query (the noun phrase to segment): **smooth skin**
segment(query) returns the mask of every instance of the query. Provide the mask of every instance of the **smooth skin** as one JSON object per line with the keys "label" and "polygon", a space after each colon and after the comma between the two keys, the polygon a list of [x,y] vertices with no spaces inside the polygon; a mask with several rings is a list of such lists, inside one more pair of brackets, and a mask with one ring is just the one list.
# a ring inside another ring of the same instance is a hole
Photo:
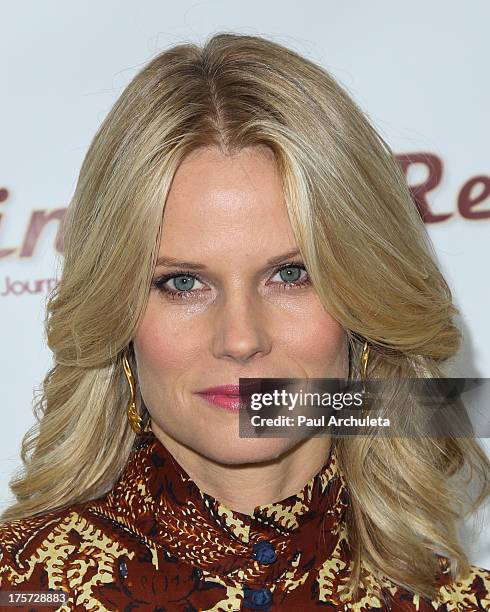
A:
{"label": "smooth skin", "polygon": [[[274,156],[267,147],[252,147],[229,156],[216,148],[201,148],[188,155],[177,169],[165,206],[159,256],[206,266],[196,271],[184,265],[157,265],[147,307],[133,340],[141,396],[150,414],[153,432],[200,488],[231,509],[246,514],[252,514],[257,506],[281,500],[299,491],[323,467],[330,448],[330,438],[326,435],[299,440],[290,438],[239,438],[239,416],[209,403],[195,392],[217,385],[239,384],[239,377],[294,378],[348,377],[348,345],[346,332],[323,307],[303,265],[289,220]],[[296,250],[297,254],[271,266],[268,261]],[[279,269],[290,263],[294,264],[289,277]],[[161,279],[168,274],[175,274],[173,279]]]}

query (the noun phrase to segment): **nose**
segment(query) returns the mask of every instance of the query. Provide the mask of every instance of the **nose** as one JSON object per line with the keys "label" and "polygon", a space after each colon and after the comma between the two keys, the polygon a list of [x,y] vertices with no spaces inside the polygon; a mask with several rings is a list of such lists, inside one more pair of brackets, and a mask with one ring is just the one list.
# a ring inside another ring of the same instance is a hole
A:
{"label": "nose", "polygon": [[254,356],[258,354],[267,354],[271,349],[271,338],[264,306],[259,297],[237,291],[225,297],[216,314],[215,332],[213,336],[213,353],[216,358],[229,358],[242,364],[247,362]]}

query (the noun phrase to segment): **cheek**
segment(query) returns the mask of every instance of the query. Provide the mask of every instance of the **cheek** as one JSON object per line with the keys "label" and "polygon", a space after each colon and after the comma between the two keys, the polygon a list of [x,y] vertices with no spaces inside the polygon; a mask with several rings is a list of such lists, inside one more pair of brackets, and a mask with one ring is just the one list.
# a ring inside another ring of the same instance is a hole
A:
{"label": "cheek", "polygon": [[180,320],[173,316],[168,311],[163,317],[160,307],[150,304],[133,340],[136,356],[141,374],[143,369],[155,371],[160,376],[165,372],[182,370],[189,363],[194,360],[200,349],[197,342],[200,335],[191,330]]}
{"label": "cheek", "polygon": [[347,334],[340,324],[327,313],[319,301],[315,301],[303,310],[302,316],[297,325],[292,326],[288,334],[288,342],[293,355],[300,359],[307,369],[309,375],[324,376],[337,376],[342,377],[346,375],[348,348]]}

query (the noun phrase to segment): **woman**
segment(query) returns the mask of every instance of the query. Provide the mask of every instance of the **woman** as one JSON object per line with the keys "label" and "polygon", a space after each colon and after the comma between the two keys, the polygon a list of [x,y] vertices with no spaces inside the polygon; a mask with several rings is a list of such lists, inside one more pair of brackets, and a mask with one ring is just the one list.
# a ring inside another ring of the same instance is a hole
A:
{"label": "woman", "polygon": [[437,266],[425,230],[391,151],[343,89],[325,71],[291,51],[258,37],[223,34],[211,38],[202,49],[189,43],[173,47],[152,60],[127,87],[99,129],[86,156],[65,225],[63,273],[48,306],[47,339],[56,361],[45,380],[38,425],[23,440],[24,473],[10,483],[17,500],[2,516],[0,575],[2,591],[66,591],[64,610],[314,610],[485,610],[490,606],[490,571],[470,565],[457,537],[457,522],[465,510],[461,478],[468,467],[481,484],[475,507],[489,494],[489,461],[474,440],[367,436],[287,438],[241,438],[235,399],[239,378],[380,378],[437,377],[460,343],[450,291]]}

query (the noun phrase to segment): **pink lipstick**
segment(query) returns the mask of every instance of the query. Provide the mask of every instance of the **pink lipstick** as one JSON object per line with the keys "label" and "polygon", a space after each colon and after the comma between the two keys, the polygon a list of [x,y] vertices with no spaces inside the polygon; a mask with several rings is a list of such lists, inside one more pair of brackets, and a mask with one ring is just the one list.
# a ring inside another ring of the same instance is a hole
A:
{"label": "pink lipstick", "polygon": [[211,387],[203,390],[196,393],[211,404],[230,412],[238,412],[241,406],[240,393],[239,394],[240,389],[238,385],[221,385],[223,386]]}

